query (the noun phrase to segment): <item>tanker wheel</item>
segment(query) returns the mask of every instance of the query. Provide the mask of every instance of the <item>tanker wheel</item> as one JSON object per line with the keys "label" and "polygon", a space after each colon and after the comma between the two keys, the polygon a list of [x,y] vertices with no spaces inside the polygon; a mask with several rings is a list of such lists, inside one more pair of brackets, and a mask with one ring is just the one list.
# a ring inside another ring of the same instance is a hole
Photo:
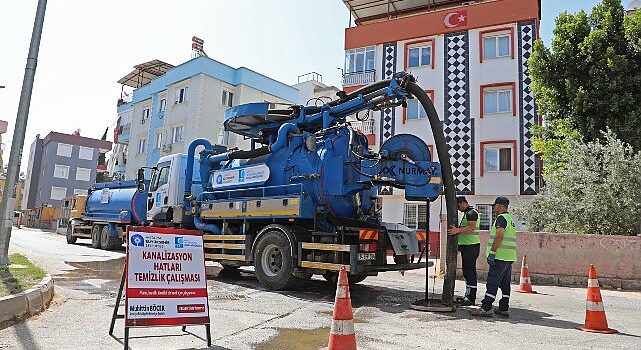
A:
{"label": "tanker wheel", "polygon": [[[338,276],[338,272],[334,271],[328,271],[322,275],[325,280],[331,284],[335,286],[337,284]],[[348,281],[350,285],[355,284],[357,284],[363,281],[367,278],[367,275],[352,275],[348,272]]]}
{"label": "tanker wheel", "polygon": [[293,259],[289,242],[282,232],[278,231],[269,231],[262,235],[257,244],[254,256],[254,264],[256,276],[261,284],[271,290],[277,290],[290,289],[298,285],[299,279],[293,275],[294,269]]}
{"label": "tanker wheel", "polygon": [[68,224],[66,234],[66,240],[68,244],[75,244],[77,240],[77,237],[74,237],[73,234],[73,226],[72,224]]}
{"label": "tanker wheel", "polygon": [[104,225],[101,231],[100,240],[100,245],[101,249],[106,250],[111,250],[116,249],[120,244],[121,246],[122,240],[118,237],[113,237],[109,235],[109,225]]}
{"label": "tanker wheel", "polygon": [[91,244],[92,248],[100,249],[101,245],[100,239],[101,233],[102,225],[94,225],[92,226],[91,235]]}

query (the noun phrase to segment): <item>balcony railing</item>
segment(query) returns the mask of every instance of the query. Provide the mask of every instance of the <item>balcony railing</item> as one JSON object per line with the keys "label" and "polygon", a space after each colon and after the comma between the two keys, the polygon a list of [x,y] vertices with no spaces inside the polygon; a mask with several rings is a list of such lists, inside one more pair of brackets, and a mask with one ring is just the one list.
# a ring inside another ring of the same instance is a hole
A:
{"label": "balcony railing", "polygon": [[372,119],[368,119],[364,121],[354,121],[350,122],[352,126],[366,135],[375,133],[374,126],[374,120]]}
{"label": "balcony railing", "polygon": [[373,83],[375,80],[375,70],[371,70],[369,71],[349,73],[345,73],[343,76],[343,86],[365,85],[366,84]]}

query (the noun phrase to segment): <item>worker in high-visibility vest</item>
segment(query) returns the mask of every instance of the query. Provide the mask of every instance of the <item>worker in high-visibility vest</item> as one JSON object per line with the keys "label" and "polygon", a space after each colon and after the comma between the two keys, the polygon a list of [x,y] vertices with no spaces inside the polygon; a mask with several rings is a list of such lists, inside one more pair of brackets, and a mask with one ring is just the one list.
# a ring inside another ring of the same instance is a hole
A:
{"label": "worker in high-visibility vest", "polygon": [[[480,308],[472,311],[472,315],[479,316],[491,317],[493,313],[501,317],[509,317],[509,304],[511,280],[512,264],[517,260],[516,243],[516,229],[512,216],[508,213],[509,199],[505,197],[497,197],[493,206],[494,211],[497,216],[490,230],[486,254],[488,264],[489,268],[485,295]],[[499,288],[502,294],[498,309],[492,310],[496,295]]]}
{"label": "worker in high-visibility vest", "polygon": [[458,227],[449,227],[448,234],[457,236],[458,249],[461,254],[463,276],[466,282],[466,287],[465,296],[456,301],[462,306],[469,306],[475,304],[477,292],[477,273],[476,264],[480,250],[480,241],[479,237],[480,219],[478,211],[469,204],[464,196],[457,196],[457,207],[463,214]]}

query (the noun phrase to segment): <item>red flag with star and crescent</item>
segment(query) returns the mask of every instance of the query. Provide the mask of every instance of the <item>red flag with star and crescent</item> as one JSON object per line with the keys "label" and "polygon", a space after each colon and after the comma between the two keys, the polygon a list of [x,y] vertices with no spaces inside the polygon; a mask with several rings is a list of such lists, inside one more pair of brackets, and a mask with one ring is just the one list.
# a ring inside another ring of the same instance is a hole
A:
{"label": "red flag with star and crescent", "polygon": [[446,15],[443,22],[446,28],[452,28],[466,26],[467,24],[467,11],[465,10],[461,10],[459,11],[451,12]]}

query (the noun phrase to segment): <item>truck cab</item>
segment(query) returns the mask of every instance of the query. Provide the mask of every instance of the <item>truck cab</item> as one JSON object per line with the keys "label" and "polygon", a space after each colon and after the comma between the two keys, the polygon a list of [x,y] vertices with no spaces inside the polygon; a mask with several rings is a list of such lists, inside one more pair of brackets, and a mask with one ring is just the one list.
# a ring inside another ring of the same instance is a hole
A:
{"label": "truck cab", "polygon": [[[185,171],[187,163],[187,154],[173,154],[159,158],[156,166],[152,168],[151,180],[149,186],[147,205],[147,221],[152,223],[157,226],[174,226],[182,223],[183,213],[183,206],[185,175]],[[192,186],[196,194],[203,192],[196,186]],[[199,174],[196,170],[195,174]]]}

